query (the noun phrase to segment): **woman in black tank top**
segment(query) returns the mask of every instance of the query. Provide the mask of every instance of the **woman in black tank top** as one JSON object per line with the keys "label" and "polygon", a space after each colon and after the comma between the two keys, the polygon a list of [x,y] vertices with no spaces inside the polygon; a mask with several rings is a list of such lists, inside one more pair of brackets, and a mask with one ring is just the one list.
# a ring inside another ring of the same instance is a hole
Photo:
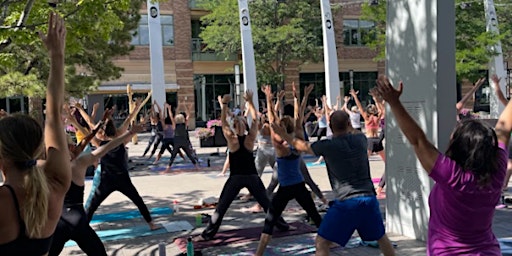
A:
{"label": "woman in black tank top", "polygon": [[[50,57],[50,69],[46,97],[46,119],[44,131],[39,122],[28,115],[16,114],[7,117],[3,117],[0,121],[0,139],[1,171],[5,182],[0,188],[0,203],[2,207],[0,221],[0,255],[46,255],[49,249],[52,235],[57,224],[65,192],[69,186],[71,178],[71,170],[64,126],[61,120],[62,108],[64,101],[64,66],[66,27],[62,18],[54,12],[50,12],[49,16],[48,33],[40,35]],[[44,154],[46,158],[44,165],[39,165],[38,160]]]}
{"label": "woman in black tank top", "polygon": [[191,143],[189,137],[186,124],[187,118],[182,114],[173,115],[170,105],[166,104],[166,112],[167,110],[174,130],[174,143],[173,148],[171,153],[171,157],[167,167],[165,171],[161,172],[161,174],[171,173],[171,167],[176,157],[180,152],[180,150],[183,150],[187,156],[195,166],[196,170],[199,170],[198,160]]}
{"label": "woman in black tank top", "polygon": [[[225,213],[242,188],[247,188],[257,201],[266,211],[269,206],[269,199],[266,194],[265,188],[256,170],[254,159],[252,151],[258,130],[258,122],[255,108],[252,99],[252,92],[248,90],[244,96],[245,101],[249,103],[249,109],[253,122],[247,134],[247,125],[244,117],[236,117],[234,124],[235,131],[231,130],[227,118],[227,105],[231,100],[230,96],[225,94],[223,98],[219,97],[219,102],[222,108],[221,118],[223,134],[226,138],[229,150],[230,168],[230,176],[225,183],[220,196],[219,201],[214,213],[207,226],[200,236],[193,239],[197,242],[203,240],[209,240],[213,238],[219,229]],[[289,229],[288,224],[281,217],[276,226],[281,230],[285,230]]]}
{"label": "woman in black tank top", "polygon": [[[62,211],[62,215],[57,226],[50,251],[49,256],[56,256],[60,254],[65,244],[69,240],[74,240],[83,251],[88,255],[107,255],[103,244],[93,229],[89,226],[89,221],[85,212],[83,203],[85,174],[87,167],[98,160],[110,151],[120,145],[125,141],[130,139],[134,134],[143,130],[142,126],[138,125],[133,125],[131,130],[96,149],[94,152],[80,155],[82,148],[79,146],[84,143],[80,143],[77,149],[72,145],[70,149],[72,153],[72,158],[79,156],[72,160],[72,180],[71,185],[65,197]],[[84,140],[87,145],[102,124],[101,121],[94,130]]]}

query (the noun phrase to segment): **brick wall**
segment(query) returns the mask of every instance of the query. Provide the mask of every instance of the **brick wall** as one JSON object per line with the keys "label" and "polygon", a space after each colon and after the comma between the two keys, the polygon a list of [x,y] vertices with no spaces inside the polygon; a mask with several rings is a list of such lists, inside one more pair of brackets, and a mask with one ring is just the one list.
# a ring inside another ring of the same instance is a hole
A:
{"label": "brick wall", "polygon": [[195,128],[195,108],[193,76],[193,64],[191,58],[191,41],[192,35],[190,10],[188,5],[188,1],[182,0],[174,0],[169,2],[174,14],[174,34],[175,40],[174,55],[175,59],[177,84],[181,87],[178,91],[178,102],[187,102],[187,104],[193,104],[191,108],[192,112],[189,121],[189,127]]}

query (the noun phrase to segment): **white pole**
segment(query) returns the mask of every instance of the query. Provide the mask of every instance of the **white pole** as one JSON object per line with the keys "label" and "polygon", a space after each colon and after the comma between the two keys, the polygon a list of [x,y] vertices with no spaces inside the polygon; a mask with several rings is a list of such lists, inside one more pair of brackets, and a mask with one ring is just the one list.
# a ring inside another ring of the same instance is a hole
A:
{"label": "white pole", "polygon": [[335,103],[340,90],[339,83],[339,77],[338,60],[336,47],[335,42],[334,26],[331,11],[330,4],[330,0],[321,0],[322,27],[323,37],[323,41],[324,57],[326,89],[327,103],[331,106]]}
{"label": "white pole", "polygon": [[[206,78],[204,75],[201,79],[201,102],[202,102],[201,106],[201,110],[202,120],[205,121],[206,121],[206,103],[207,105],[206,98],[206,88],[205,90],[206,84]],[[215,102],[214,103],[215,105]]]}
{"label": "white pole", "polygon": [[[498,55],[494,56],[491,60],[489,64],[489,82],[491,86],[494,86],[490,78],[495,73],[501,80],[499,86],[506,96],[506,76],[507,74],[504,66],[502,49],[500,40],[495,45],[491,46],[494,51],[498,53]],[[484,0],[484,5],[486,21],[487,23],[486,30],[493,32],[499,35],[498,22],[493,0]],[[495,90],[491,90],[490,105],[490,112],[491,118],[497,119],[502,111],[503,111],[505,106],[499,102]]]}
{"label": "white pole", "polygon": [[149,33],[150,58],[151,80],[151,84],[152,94],[153,100],[156,100],[157,104],[162,107],[166,99],[164,71],[163,51],[162,46],[162,32],[160,19],[159,6],[158,2],[149,0],[147,0],[148,23]]}
{"label": "white pole", "polygon": [[252,90],[254,94],[253,102],[255,107],[258,112],[259,109],[259,102],[257,97],[258,93],[258,89],[256,75],[256,70],[253,45],[251,24],[250,19],[248,4],[247,0],[238,0],[240,21],[241,34],[242,54],[243,68],[244,82],[246,90]]}

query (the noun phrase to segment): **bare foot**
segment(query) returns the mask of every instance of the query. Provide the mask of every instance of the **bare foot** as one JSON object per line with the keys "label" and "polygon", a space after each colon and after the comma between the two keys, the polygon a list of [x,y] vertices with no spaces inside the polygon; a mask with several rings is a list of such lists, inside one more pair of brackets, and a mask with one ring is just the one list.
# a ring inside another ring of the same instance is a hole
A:
{"label": "bare foot", "polygon": [[171,169],[168,167],[167,169],[159,173],[162,174],[166,174],[171,173]]}
{"label": "bare foot", "polygon": [[154,224],[153,222],[149,222],[148,224],[150,228],[151,231],[157,230],[163,228],[163,226]]}
{"label": "bare foot", "polygon": [[199,236],[193,237],[192,241],[195,242],[199,242],[206,241],[206,239],[204,239],[201,235],[197,235]]}

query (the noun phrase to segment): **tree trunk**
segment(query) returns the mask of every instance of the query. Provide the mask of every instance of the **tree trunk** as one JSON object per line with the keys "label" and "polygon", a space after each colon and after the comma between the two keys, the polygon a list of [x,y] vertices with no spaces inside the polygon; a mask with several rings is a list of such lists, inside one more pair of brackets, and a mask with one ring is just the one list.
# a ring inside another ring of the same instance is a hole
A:
{"label": "tree trunk", "polygon": [[43,112],[43,108],[42,99],[39,97],[29,97],[29,114],[34,118],[43,126],[44,124]]}

